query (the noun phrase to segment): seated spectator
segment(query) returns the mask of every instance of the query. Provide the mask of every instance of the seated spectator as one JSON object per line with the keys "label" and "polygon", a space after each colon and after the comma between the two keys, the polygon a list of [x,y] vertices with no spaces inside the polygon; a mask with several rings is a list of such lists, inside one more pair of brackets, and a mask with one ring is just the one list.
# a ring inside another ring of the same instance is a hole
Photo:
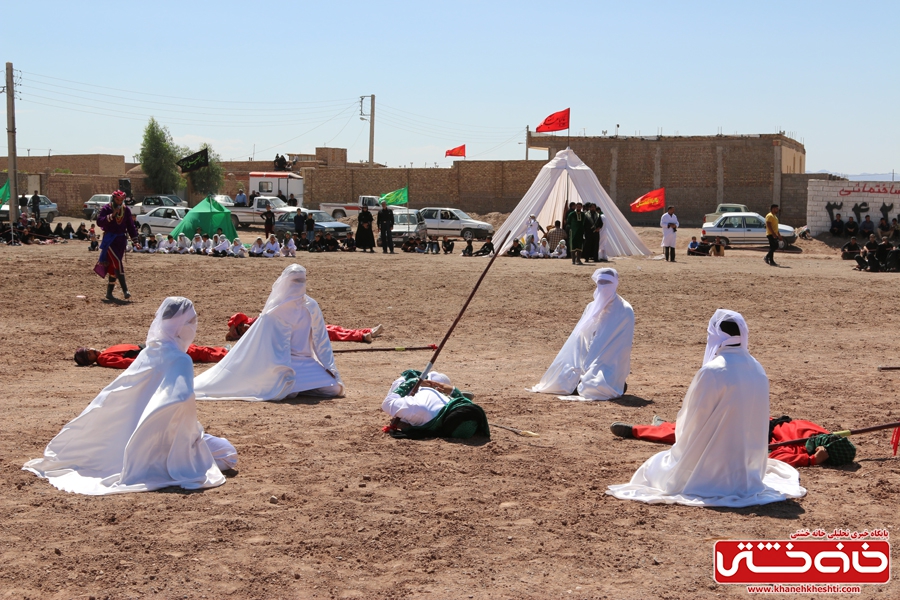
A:
{"label": "seated spectator", "polygon": [[415,252],[415,249],[418,245],[418,237],[410,237],[405,239],[401,247],[401,250],[408,253]]}
{"label": "seated spectator", "polygon": [[841,258],[844,260],[855,260],[860,253],[861,249],[857,242],[857,238],[855,236],[850,238],[850,241],[843,245],[842,249]]}
{"label": "seated spectator", "polygon": [[325,252],[325,246],[324,242],[320,233],[315,233],[315,236],[312,242],[309,243],[308,251],[312,253],[316,253]]}
{"label": "seated spectator", "polygon": [[[76,239],[83,241],[87,240],[89,238],[89,234],[87,229],[84,223],[81,223],[78,228],[73,234]],[[67,233],[71,230],[71,224],[67,224],[67,228],[63,231]]]}
{"label": "seated spectator", "polygon": [[550,258],[551,252],[547,238],[543,237],[537,247],[537,258]]}
{"label": "seated spectator", "polygon": [[507,256],[514,257],[519,257],[523,248],[518,238],[515,238],[510,249],[506,253]]}
{"label": "seated spectator", "polygon": [[703,250],[700,243],[697,240],[696,236],[692,236],[691,241],[688,246],[687,251],[687,256],[704,256],[708,255],[709,249],[709,245],[704,245],[707,247]]}
{"label": "seated spectator", "polygon": [[188,254],[191,248],[191,244],[183,233],[180,233],[176,241],[175,253],[180,254]]}
{"label": "seated spectator", "polygon": [[568,255],[566,241],[565,239],[560,239],[554,251],[550,253],[551,258],[566,258]]}
{"label": "seated spectator", "polygon": [[892,226],[888,223],[886,218],[882,217],[878,225],[878,235],[884,238],[890,239],[893,235],[894,232]]}
{"label": "seated spectator", "polygon": [[243,258],[247,256],[247,254],[243,245],[238,237],[235,237],[232,244],[228,250],[228,255],[235,258]]}
{"label": "seated spectator", "polygon": [[474,251],[471,239],[466,240],[466,245],[461,254],[461,256],[472,257],[474,253]]}
{"label": "seated spectator", "polygon": [[554,222],[554,226],[546,232],[546,237],[551,248],[557,248],[560,240],[566,240],[568,236],[566,234],[565,230],[561,228],[561,224],[559,220]]}
{"label": "seated spectator", "polygon": [[169,254],[174,253],[177,246],[173,237],[170,233],[165,240],[161,240],[161,236],[159,233],[157,237],[158,243],[158,248],[157,252],[163,254]]}
{"label": "seated spectator", "polygon": [[525,239],[525,243],[523,249],[522,247],[521,256],[525,258],[531,258],[533,254],[537,251],[537,244],[535,239],[533,235],[527,235]]}
{"label": "seated spectator", "polygon": [[880,272],[886,270],[886,263],[888,255],[893,248],[893,244],[889,241],[887,237],[882,237],[881,241],[878,246],[875,252],[875,257],[878,263]]}
{"label": "seated spectator", "polygon": [[442,250],[444,254],[452,254],[455,245],[453,241],[449,240],[447,236],[443,236],[442,242],[441,244]]}
{"label": "seated spectator", "polygon": [[309,243],[310,243],[306,235],[298,235],[297,241],[298,245],[298,250],[304,251],[308,251]]}
{"label": "seated spectator", "polygon": [[189,248],[189,253],[192,254],[199,255],[204,254],[203,249],[203,241],[200,233],[196,233],[194,236]]}
{"label": "seated spectator", "polygon": [[151,236],[147,239],[146,245],[147,253],[153,254],[157,253],[158,249],[158,241],[157,237]]}
{"label": "seated spectator", "polygon": [[[494,252],[494,247],[492,241],[492,236],[487,236],[486,241],[477,252],[474,252],[473,256],[488,256]],[[547,252],[549,258],[549,249]],[[545,237],[544,241],[547,239]]]}
{"label": "seated spectator", "polygon": [[53,235],[57,237],[62,238],[69,239],[68,235],[65,234],[61,223],[58,221],[56,226],[53,230]]}
{"label": "seated spectator", "polygon": [[203,232],[202,237],[202,245],[200,254],[205,255],[203,256],[208,256],[213,246],[212,240],[210,240],[209,235]]}
{"label": "seated spectator", "polygon": [[333,237],[331,232],[326,232],[323,242],[325,248],[325,252],[338,252],[340,249],[340,245],[338,241]]}
{"label": "seated spectator", "polygon": [[249,249],[249,257],[261,257],[264,255],[265,247],[262,237],[257,237],[256,239]]}
{"label": "seated spectator", "polygon": [[285,235],[285,239],[284,243],[281,248],[281,252],[282,256],[287,257],[296,257],[297,243],[296,244],[297,232]]}
{"label": "seated spectator", "polygon": [[415,253],[422,253],[422,254],[426,253],[427,247],[427,243],[426,239],[416,238],[417,243],[414,249]]}
{"label": "seated spectator", "polygon": [[89,251],[99,251],[99,242],[93,226],[91,226],[89,237],[90,244],[89,247]]}
{"label": "seated spectator", "polygon": [[857,263],[855,270],[877,272],[879,268],[879,265],[875,255],[878,248],[878,243],[875,239],[874,233],[872,234],[859,254],[855,259]]}
{"label": "seated spectator", "polygon": [[264,245],[263,252],[263,257],[275,257],[281,255],[281,246],[276,237],[274,233],[269,236],[266,244]]}
{"label": "seated spectator", "polygon": [[355,252],[357,248],[355,239],[352,231],[347,233],[347,235],[341,245],[341,250],[347,252]]}
{"label": "seated spectator", "polygon": [[440,254],[440,249],[438,241],[436,236],[430,236],[426,248],[426,253]]}
{"label": "seated spectator", "polygon": [[859,232],[860,236],[868,236],[876,233],[876,229],[875,224],[871,220],[869,215],[865,215],[863,223],[860,223]]}
{"label": "seated spectator", "polygon": [[714,242],[711,246],[711,255],[718,257],[724,257],[724,252],[725,246],[720,237],[717,235]]}
{"label": "seated spectator", "polygon": [[858,235],[859,231],[859,223],[855,222],[853,216],[849,216],[845,224],[844,229],[845,234],[849,236],[854,236]]}
{"label": "seated spectator", "polygon": [[900,237],[900,225],[898,225],[898,221],[896,217],[891,220],[891,226],[893,233],[891,237],[894,238]]}
{"label": "seated spectator", "polygon": [[886,272],[900,272],[900,249],[892,244],[892,248],[888,252],[884,264]]}
{"label": "seated spectator", "polygon": [[845,224],[842,219],[840,214],[837,214],[834,220],[832,221],[830,231],[832,236],[839,237],[844,236]]}
{"label": "seated spectator", "polygon": [[[210,251],[210,255],[216,257],[224,257],[228,256],[231,245],[227,238],[224,234],[220,235],[217,234],[214,238],[214,242],[215,244]],[[216,237],[218,241],[216,242]]]}

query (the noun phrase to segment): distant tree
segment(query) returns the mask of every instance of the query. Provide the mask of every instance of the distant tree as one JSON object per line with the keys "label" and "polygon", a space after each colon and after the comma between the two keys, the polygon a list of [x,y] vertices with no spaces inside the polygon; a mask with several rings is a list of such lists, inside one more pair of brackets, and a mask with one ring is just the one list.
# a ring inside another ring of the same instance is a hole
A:
{"label": "distant tree", "polygon": [[141,167],[147,179],[147,183],[151,190],[157,193],[173,193],[183,185],[183,180],[176,162],[180,157],[178,153],[178,148],[174,143],[168,128],[161,125],[152,116],[144,131],[140,155]]}
{"label": "distant tree", "polygon": [[[209,166],[199,169],[188,174],[191,183],[194,191],[206,195],[217,193],[224,183],[224,177],[225,171],[221,164],[221,158],[212,148],[208,143],[203,143],[197,151],[207,149],[209,157]],[[189,151],[185,156],[194,152]]]}

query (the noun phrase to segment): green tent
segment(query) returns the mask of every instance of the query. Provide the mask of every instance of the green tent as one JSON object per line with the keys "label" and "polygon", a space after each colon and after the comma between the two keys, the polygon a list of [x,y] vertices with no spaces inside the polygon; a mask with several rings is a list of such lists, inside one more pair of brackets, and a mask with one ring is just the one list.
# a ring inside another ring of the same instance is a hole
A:
{"label": "green tent", "polygon": [[198,228],[211,237],[216,233],[217,229],[221,228],[228,239],[232,240],[238,236],[233,224],[230,211],[210,197],[207,197],[196,206],[190,209],[180,224],[172,231],[172,235],[177,238],[180,233],[184,233],[187,238],[192,238]]}
{"label": "green tent", "polygon": [[9,180],[0,188],[0,206],[4,205],[9,199],[10,194],[9,185]]}

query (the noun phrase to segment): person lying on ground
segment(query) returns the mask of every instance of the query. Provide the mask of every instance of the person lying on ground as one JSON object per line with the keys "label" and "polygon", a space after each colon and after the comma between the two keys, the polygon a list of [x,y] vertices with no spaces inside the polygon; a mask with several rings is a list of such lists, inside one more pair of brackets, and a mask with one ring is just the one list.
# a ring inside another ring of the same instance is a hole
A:
{"label": "person lying on ground", "polygon": [[[341,341],[371,343],[375,339],[383,334],[383,327],[380,323],[373,328],[347,329],[336,325],[326,324],[326,328],[330,342],[336,342]],[[250,317],[243,313],[236,313],[229,318],[228,323],[229,329],[225,336],[226,341],[238,341],[256,320],[256,318]]]}
{"label": "person lying on ground", "polygon": [[[788,445],[775,448],[768,454],[769,458],[782,461],[796,468],[825,464],[835,466],[852,463],[856,454],[856,448],[849,439],[831,434],[828,430],[812,422],[783,416],[769,421],[769,444],[810,437],[814,438],[804,444]],[[676,425],[655,416],[651,425],[632,425],[620,422],[613,423],[610,427],[613,434],[619,437],[637,439],[667,444],[674,444],[676,440]]]}
{"label": "person lying on ground", "polygon": [[392,383],[388,394],[382,403],[382,409],[391,419],[390,424],[382,430],[394,437],[418,439],[432,437],[466,439],[476,436],[490,438],[490,430],[486,416],[482,408],[472,402],[473,395],[462,392],[454,386],[446,375],[434,371],[430,372],[413,395],[412,391],[419,379],[420,371],[406,370]]}
{"label": "person lying on ground", "polygon": [[[76,350],[74,357],[75,362],[80,366],[88,366],[96,364],[102,367],[121,369],[125,369],[131,365],[145,347],[143,344],[118,344],[99,351],[93,348],[81,347]],[[217,363],[226,355],[228,350],[222,347],[198,346],[190,343],[186,351],[194,363]]]}

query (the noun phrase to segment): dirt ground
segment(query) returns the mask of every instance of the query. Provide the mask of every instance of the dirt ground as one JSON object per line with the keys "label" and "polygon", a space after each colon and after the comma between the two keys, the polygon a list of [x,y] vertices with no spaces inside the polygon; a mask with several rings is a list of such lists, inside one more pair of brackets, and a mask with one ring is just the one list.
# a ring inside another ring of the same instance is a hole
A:
{"label": "dirt ground", "polygon": [[[126,259],[134,302],[124,305],[103,304],[104,284],[91,270],[96,257],[82,241],[55,246],[0,247],[0,287],[7,311],[0,321],[0,368],[3,372],[0,490],[0,598],[681,598],[745,597],[744,586],[718,586],[712,580],[712,546],[716,539],[784,539],[797,528],[892,529],[897,523],[900,463],[889,453],[890,430],[858,438],[857,463],[845,468],[811,468],[800,471],[808,495],[800,500],[743,509],[706,509],[623,502],[603,493],[608,484],[627,482],[636,468],[662,446],[614,437],[608,429],[613,420],[647,424],[655,414],[673,420],[703,355],[707,320],[720,306],[742,312],[749,324],[751,350],[771,379],[771,413],[811,419],[833,430],[897,420],[898,373],[876,371],[877,365],[898,365],[897,275],[855,272],[823,241],[800,242],[803,253],[777,256],[782,268],[767,267],[759,250],[729,250],[724,258],[687,258],[683,249],[695,230],[682,229],[677,263],[642,258],[615,260],[621,295],[635,307],[636,329],[628,396],[610,402],[570,403],[524,391],[540,379],[591,297],[593,267],[575,267],[567,261],[499,258],[436,365],[461,388],[473,392],[491,422],[531,430],[540,438],[523,438],[494,427],[491,441],[395,440],[380,432],[387,419],[379,407],[391,380],[403,369],[424,367],[430,352],[340,353],[336,361],[348,389],[346,397],[327,401],[304,398],[278,403],[199,403],[200,420],[210,433],[230,439],[239,451],[238,472],[219,488],[198,492],[171,490],[93,498],[66,494],[20,468],[26,460],[39,457],[48,441],[119,373],[99,367],[77,368],[71,358],[76,347],[143,341],[156,309],[167,295],[192,298],[200,316],[197,344],[223,345],[228,315],[258,312],[288,259],[244,260],[138,255]],[[306,254],[296,260],[309,269],[309,293],[322,307],[327,321],[352,328],[383,323],[387,332],[372,347],[439,343],[487,261],[459,256]],[[862,597],[888,598],[900,593],[898,583],[863,588]],[[642,238],[659,254],[659,230],[641,229]]]}

